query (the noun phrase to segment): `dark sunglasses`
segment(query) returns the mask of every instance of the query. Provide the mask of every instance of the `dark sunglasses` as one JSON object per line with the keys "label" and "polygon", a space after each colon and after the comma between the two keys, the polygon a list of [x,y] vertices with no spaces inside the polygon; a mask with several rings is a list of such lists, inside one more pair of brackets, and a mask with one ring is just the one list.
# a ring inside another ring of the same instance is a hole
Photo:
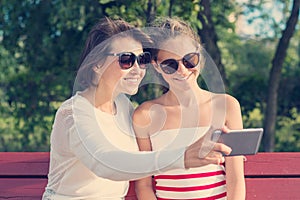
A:
{"label": "dark sunglasses", "polygon": [[168,74],[172,74],[176,72],[178,70],[179,62],[177,62],[181,60],[184,66],[189,69],[192,68],[196,67],[198,65],[200,58],[200,54],[196,52],[192,53],[190,53],[186,54],[183,58],[178,60],[172,59],[167,59],[158,64],[164,73]]}
{"label": "dark sunglasses", "polygon": [[106,55],[111,56],[119,56],[119,64],[121,69],[126,70],[131,68],[134,64],[136,60],[139,65],[140,68],[142,69],[146,69],[148,64],[151,63],[151,54],[148,52],[144,52],[136,56],[134,53],[130,52],[124,52],[122,53],[109,53]]}

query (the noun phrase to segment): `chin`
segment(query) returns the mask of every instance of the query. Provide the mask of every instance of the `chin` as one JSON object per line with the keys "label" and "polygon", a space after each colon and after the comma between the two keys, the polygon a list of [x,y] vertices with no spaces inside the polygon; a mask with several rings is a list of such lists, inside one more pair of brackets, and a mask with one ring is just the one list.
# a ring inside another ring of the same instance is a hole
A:
{"label": "chin", "polygon": [[125,93],[129,95],[134,95],[138,92],[138,88],[135,89],[131,90],[128,90],[123,93]]}

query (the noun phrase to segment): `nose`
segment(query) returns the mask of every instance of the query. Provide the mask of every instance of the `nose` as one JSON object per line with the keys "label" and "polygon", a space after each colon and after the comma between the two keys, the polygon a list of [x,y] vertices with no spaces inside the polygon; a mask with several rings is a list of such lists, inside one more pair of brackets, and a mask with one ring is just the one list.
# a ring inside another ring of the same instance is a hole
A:
{"label": "nose", "polygon": [[130,72],[135,73],[133,72],[138,73],[142,70],[141,69],[136,59],[135,62],[134,62],[132,67],[131,68]]}
{"label": "nose", "polygon": [[187,73],[188,69],[183,65],[182,61],[180,61],[178,62],[178,66],[177,73],[179,74],[183,74],[183,75]]}

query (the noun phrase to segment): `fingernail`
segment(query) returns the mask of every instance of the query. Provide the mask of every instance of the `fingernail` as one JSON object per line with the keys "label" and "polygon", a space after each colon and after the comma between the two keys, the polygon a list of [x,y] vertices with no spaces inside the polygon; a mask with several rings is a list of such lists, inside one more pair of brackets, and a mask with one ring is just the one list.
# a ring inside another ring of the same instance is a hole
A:
{"label": "fingernail", "polygon": [[225,158],[223,157],[221,157],[221,160],[220,165],[224,163],[225,162]]}

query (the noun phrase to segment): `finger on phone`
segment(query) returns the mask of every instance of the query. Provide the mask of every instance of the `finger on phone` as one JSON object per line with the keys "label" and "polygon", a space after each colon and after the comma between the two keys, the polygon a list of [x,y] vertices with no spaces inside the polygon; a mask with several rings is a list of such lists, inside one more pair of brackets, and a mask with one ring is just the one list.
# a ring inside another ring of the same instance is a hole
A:
{"label": "finger on phone", "polygon": [[220,143],[216,143],[214,146],[214,150],[217,151],[221,152],[226,155],[229,155],[231,153],[232,149],[228,146],[224,144]]}
{"label": "finger on phone", "polygon": [[222,132],[228,133],[230,130],[225,124],[222,128]]}

